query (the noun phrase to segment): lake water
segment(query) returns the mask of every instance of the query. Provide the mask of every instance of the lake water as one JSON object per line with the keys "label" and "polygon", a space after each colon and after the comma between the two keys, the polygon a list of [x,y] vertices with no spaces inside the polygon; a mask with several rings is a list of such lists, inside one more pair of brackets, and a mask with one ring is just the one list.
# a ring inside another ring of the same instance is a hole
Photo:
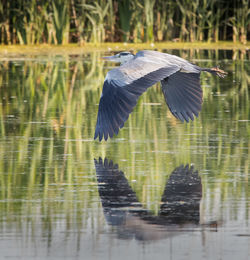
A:
{"label": "lake water", "polygon": [[250,71],[249,53],[227,50],[212,51],[202,50],[172,50],[167,52],[178,55],[204,67],[219,66],[228,72],[228,76],[223,79],[204,73],[201,77],[204,99],[201,113],[193,122],[183,124],[173,117],[166,105],[159,84],[144,93],[123,129],[111,140],[100,142],[93,140],[99,100],[106,72],[116,65],[99,59],[108,53],[94,52],[78,55],[0,57],[0,259],[7,259],[235,259],[248,260],[250,255],[250,113],[249,99]]}

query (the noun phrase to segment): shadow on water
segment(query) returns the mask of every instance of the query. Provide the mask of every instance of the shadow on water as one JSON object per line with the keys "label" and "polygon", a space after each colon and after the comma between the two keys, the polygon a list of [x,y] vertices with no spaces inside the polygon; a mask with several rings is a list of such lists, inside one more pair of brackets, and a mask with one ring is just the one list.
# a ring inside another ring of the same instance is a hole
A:
{"label": "shadow on water", "polygon": [[[181,124],[170,114],[158,85],[150,89],[138,100],[138,104],[119,135],[108,142],[93,142],[99,100],[105,75],[115,65],[104,63],[100,57],[107,54],[99,52],[92,52],[77,56],[64,55],[48,56],[0,57],[0,251],[0,256],[33,258],[34,254],[40,256],[65,257],[84,256],[84,259],[93,259],[93,253],[112,251],[112,259],[121,259],[122,251],[125,258],[131,252],[130,256],[141,251],[140,243],[116,239],[109,233],[110,227],[105,220],[99,196],[95,168],[92,160],[97,154],[117,161],[124,172],[136,200],[131,207],[112,207],[155,232],[147,232],[168,237],[171,229],[182,235],[154,243],[159,253],[159,259],[166,255],[172,242],[174,256],[188,253],[191,259],[201,259],[204,254],[217,254],[226,259],[231,256],[232,245],[237,249],[238,259],[248,259],[249,238],[250,195],[249,175],[250,149],[249,77],[250,67],[249,56],[250,52],[242,53],[232,50],[173,50],[168,52],[185,58],[201,66],[208,67],[219,65],[230,74],[223,80],[205,74],[201,74],[201,83],[204,94],[204,103],[199,117],[190,124]],[[172,180],[168,174],[181,164],[194,164],[202,180],[202,199],[200,205],[200,220],[192,213],[193,220],[184,219],[181,224],[184,206],[180,204],[179,213],[175,204],[169,206],[172,197],[167,193],[165,202],[163,197],[166,179]],[[203,224],[214,220],[223,220],[223,225],[218,227],[217,232],[207,232],[203,229]],[[133,222],[134,228],[130,228],[127,236],[140,237],[134,230],[139,227]],[[179,232],[175,230],[188,229],[187,224],[194,230],[204,230],[204,232]],[[126,227],[115,225],[114,229],[121,233],[120,237],[127,235],[121,232]],[[108,254],[99,259],[110,259]],[[152,259],[154,255],[149,253],[147,259]],[[190,246],[197,251],[190,252]],[[178,223],[176,213],[180,214]],[[200,247],[201,240],[205,248]],[[168,164],[169,173],[165,171]],[[115,243],[116,247],[109,248]]]}
{"label": "shadow on water", "polygon": [[123,172],[119,170],[119,166],[111,160],[99,158],[99,160],[94,159],[98,184],[98,189],[101,200],[106,221],[111,225],[117,228],[118,237],[124,239],[134,239],[144,241],[158,240],[176,235],[180,232],[184,232],[196,230],[200,225],[200,203],[202,196],[202,188],[201,179],[197,171],[195,171],[193,166],[186,165],[182,165],[176,168],[171,174],[166,184],[162,196],[160,209],[157,216],[153,214],[150,210],[145,210],[137,198],[136,194],[131,187]]}

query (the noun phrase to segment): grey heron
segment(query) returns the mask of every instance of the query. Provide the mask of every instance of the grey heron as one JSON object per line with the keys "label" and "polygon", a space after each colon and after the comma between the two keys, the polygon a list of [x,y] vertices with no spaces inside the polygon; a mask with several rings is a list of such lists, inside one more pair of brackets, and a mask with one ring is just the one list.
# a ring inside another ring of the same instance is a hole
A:
{"label": "grey heron", "polygon": [[99,140],[112,138],[114,134],[118,135],[119,129],[123,127],[125,122],[136,105],[138,98],[150,87],[160,81],[165,100],[170,110],[174,116],[183,122],[185,121],[194,120],[194,114],[197,118],[201,109],[201,105],[203,100],[202,95],[202,90],[200,84],[200,73],[203,71],[211,73],[220,77],[224,77],[227,73],[219,68],[202,68],[184,59],[177,56],[150,50],[139,51],[136,55],[129,52],[122,52],[112,56],[103,58],[107,60],[121,63],[121,66],[113,69],[108,72],[105,79],[99,105],[97,120],[94,138],[95,140],[99,135]]}

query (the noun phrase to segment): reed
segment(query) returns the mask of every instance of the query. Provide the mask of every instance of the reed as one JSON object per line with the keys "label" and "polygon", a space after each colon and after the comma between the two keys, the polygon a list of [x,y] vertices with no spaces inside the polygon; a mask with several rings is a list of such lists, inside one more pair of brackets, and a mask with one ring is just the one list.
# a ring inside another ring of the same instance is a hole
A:
{"label": "reed", "polygon": [[132,11],[133,13],[131,6],[131,1],[124,0],[118,2],[118,7],[119,17],[120,29],[122,33],[122,39],[124,42],[128,42],[130,38],[131,21]]}
{"label": "reed", "polygon": [[52,0],[48,1],[42,0],[37,1],[19,0],[14,1],[2,0],[0,3],[0,44],[36,44],[40,43],[59,44],[64,44],[76,42],[83,46],[85,42],[92,42],[96,43],[105,42],[133,42],[174,41],[187,41],[191,42],[200,41],[230,41],[239,42],[246,44],[249,39],[250,3],[246,0],[235,1],[197,0],[192,1],[188,0],[169,1],[161,0],[137,0],[133,1],[127,0],[100,0],[96,1],[86,0]]}
{"label": "reed", "polygon": [[64,44],[68,43],[69,31],[69,24],[70,20],[69,13],[69,5],[68,1],[58,0],[54,0],[56,1],[52,1],[52,23],[56,34],[56,38],[54,38],[55,44]]}
{"label": "reed", "polygon": [[145,17],[146,35],[146,42],[153,42],[154,40],[154,34],[153,30],[154,22],[154,11],[155,0],[144,0],[144,7]]}

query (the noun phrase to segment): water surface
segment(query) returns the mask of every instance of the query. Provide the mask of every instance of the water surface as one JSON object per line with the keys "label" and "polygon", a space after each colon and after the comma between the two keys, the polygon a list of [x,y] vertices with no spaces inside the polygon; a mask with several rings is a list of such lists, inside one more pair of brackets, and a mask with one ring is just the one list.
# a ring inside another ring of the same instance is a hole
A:
{"label": "water surface", "polygon": [[108,53],[93,52],[82,55],[76,55],[4,57],[0,61],[0,253],[2,259],[146,259],[236,259],[248,259],[250,252],[250,189],[249,178],[250,120],[249,97],[250,69],[249,54],[223,50],[217,51],[173,50],[168,53],[177,54],[201,66],[209,67],[218,65],[228,72],[228,77],[221,79],[204,73],[200,76],[204,95],[204,102],[199,118],[188,124],[183,124],[175,119],[167,108],[159,84],[149,90],[140,98],[136,108],[117,136],[107,142],[93,141],[99,99],[106,72],[116,65],[103,62],[100,57]]}

